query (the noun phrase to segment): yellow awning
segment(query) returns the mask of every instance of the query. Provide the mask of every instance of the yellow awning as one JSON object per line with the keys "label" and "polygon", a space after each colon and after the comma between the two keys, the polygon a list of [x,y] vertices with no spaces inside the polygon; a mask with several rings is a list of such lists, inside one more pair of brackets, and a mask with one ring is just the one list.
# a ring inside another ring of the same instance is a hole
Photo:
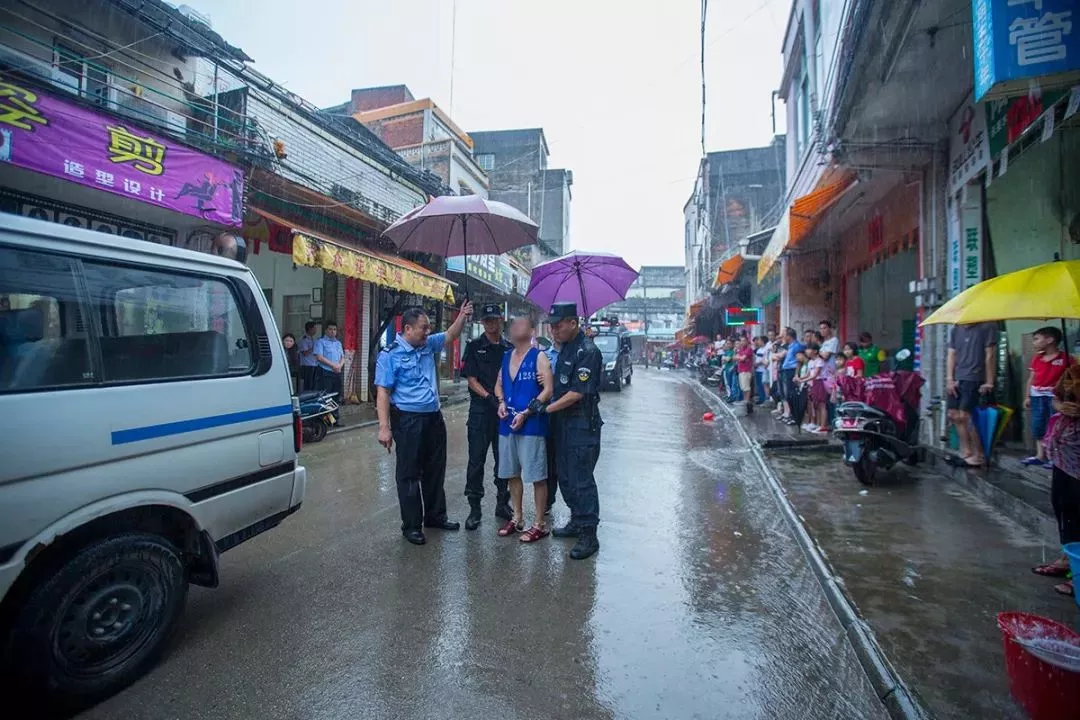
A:
{"label": "yellow awning", "polygon": [[294,264],[317,268],[413,294],[431,298],[450,304],[454,303],[454,295],[449,281],[410,261],[370,250],[361,250],[340,245],[311,233],[305,233],[294,230],[292,253]]}
{"label": "yellow awning", "polygon": [[723,285],[732,282],[737,276],[744,263],[744,259],[740,252],[728,258],[721,263],[714,281],[713,287],[718,288]]}
{"label": "yellow awning", "polygon": [[796,199],[784,214],[758,264],[758,282],[760,283],[786,248],[795,246],[807,238],[822,220],[827,210],[856,182],[857,176],[852,172],[835,169],[831,172],[827,172],[812,192]]}

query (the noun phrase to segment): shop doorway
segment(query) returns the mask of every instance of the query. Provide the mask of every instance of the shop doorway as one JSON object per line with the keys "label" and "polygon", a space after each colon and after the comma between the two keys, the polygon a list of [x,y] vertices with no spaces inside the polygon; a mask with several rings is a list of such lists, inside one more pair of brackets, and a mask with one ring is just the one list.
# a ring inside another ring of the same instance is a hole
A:
{"label": "shop doorway", "polygon": [[875,343],[893,356],[900,348],[913,348],[915,327],[915,310],[914,301],[909,289],[909,283],[918,277],[918,250],[913,248],[899,252],[872,266],[857,276],[857,326],[849,335],[849,339],[855,340],[859,332],[868,331],[873,335]]}

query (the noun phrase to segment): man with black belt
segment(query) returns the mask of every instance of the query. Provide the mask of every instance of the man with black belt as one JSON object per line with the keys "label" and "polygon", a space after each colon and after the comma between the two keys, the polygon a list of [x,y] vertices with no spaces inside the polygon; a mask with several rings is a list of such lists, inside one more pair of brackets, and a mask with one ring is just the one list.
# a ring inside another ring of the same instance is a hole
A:
{"label": "man with black belt", "polygon": [[[558,480],[554,439],[556,431],[557,416],[550,416],[549,421],[549,431],[546,440],[546,453],[548,464],[548,496],[546,513],[550,514],[554,506],[558,489]],[[558,342],[552,341],[550,346],[544,350],[553,373],[557,370],[557,365],[560,347]]]}
{"label": "man with black belt", "polygon": [[[342,344],[338,337],[338,329],[335,321],[328,321],[324,326],[324,336],[315,341],[314,345],[313,354],[318,363],[317,372],[317,389],[337,394],[335,399],[339,407],[344,404],[342,377],[344,362],[344,353]],[[334,420],[338,427],[344,426],[340,421],[340,410],[334,410],[333,415]]]}
{"label": "man with black belt", "polygon": [[555,537],[577,537],[577,542],[570,552],[571,559],[585,559],[598,551],[597,529],[599,510],[598,496],[594,470],[599,457],[602,421],[598,410],[599,392],[603,362],[601,352],[582,332],[575,303],[558,303],[552,306],[549,321],[554,340],[561,345],[554,370],[554,394],[551,403],[542,409],[557,420],[552,424],[558,481],[564,498],[571,510],[571,517],[567,525],[552,532]]}
{"label": "man with black belt", "polygon": [[447,450],[446,428],[440,408],[437,374],[437,361],[446,344],[459,337],[465,322],[472,312],[472,304],[466,300],[452,324],[445,333],[431,334],[431,322],[421,308],[409,309],[402,314],[402,329],[393,344],[378,355],[375,380],[377,388],[378,441],[389,452],[396,441],[396,479],[402,522],[402,535],[411,543],[421,545],[427,542],[421,527],[456,531],[460,525],[447,519],[444,487]]}
{"label": "man with black belt", "polygon": [[470,513],[465,523],[466,530],[474,530],[480,525],[482,516],[481,501],[485,493],[483,479],[485,464],[490,446],[494,459],[494,483],[496,487],[496,516],[508,520],[512,519],[507,480],[498,478],[499,455],[498,446],[499,430],[498,403],[494,391],[504,354],[513,347],[503,336],[503,309],[498,303],[482,305],[480,317],[484,327],[484,334],[468,343],[465,348],[463,374],[467,379],[471,398],[468,422],[468,460],[465,490],[470,506]]}

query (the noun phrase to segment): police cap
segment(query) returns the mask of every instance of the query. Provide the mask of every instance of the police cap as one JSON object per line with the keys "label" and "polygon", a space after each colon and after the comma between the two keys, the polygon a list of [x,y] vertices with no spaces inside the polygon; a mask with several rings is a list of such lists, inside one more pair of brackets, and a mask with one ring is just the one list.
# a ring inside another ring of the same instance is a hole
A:
{"label": "police cap", "polygon": [[494,318],[502,319],[504,317],[504,313],[502,305],[497,303],[489,303],[481,306],[480,319],[483,320]]}
{"label": "police cap", "polygon": [[554,303],[551,307],[549,316],[547,319],[548,323],[553,324],[557,323],[565,319],[578,317],[577,305],[573,302]]}

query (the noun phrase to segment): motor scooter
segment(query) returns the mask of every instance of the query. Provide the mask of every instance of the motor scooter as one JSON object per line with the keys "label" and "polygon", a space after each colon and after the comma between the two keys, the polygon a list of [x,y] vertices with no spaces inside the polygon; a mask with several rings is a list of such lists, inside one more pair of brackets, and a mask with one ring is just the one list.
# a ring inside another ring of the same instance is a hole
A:
{"label": "motor scooter", "polygon": [[340,407],[336,400],[337,394],[323,390],[312,390],[300,393],[298,397],[300,404],[303,438],[304,442],[321,442],[326,436],[328,431],[336,422],[334,414]]}
{"label": "motor scooter", "polygon": [[898,371],[867,378],[840,377],[837,381],[844,396],[855,398],[837,406],[833,427],[835,436],[842,442],[845,462],[853,471],[858,481],[865,485],[871,485],[878,470],[888,470],[900,461],[913,465],[926,458],[926,449],[918,445],[919,403],[924,379],[917,373]]}

